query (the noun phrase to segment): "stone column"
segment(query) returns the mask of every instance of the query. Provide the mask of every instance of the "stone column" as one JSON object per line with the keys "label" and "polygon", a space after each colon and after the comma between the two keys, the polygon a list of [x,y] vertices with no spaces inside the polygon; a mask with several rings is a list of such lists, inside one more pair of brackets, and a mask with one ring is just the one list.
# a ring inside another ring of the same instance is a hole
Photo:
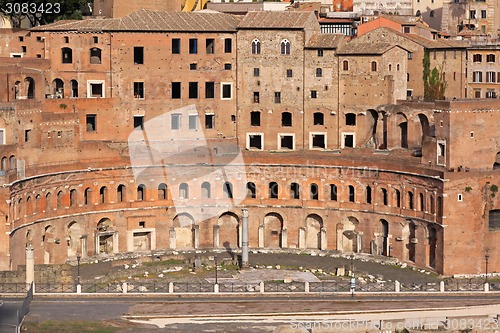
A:
{"label": "stone column", "polygon": [[249,247],[248,220],[248,209],[243,208],[245,209],[242,209],[242,267],[248,267],[249,265]]}
{"label": "stone column", "polygon": [[283,228],[282,231],[281,248],[287,248],[288,246],[288,242],[287,238],[288,240],[287,233],[287,228]]}
{"label": "stone column", "polygon": [[258,227],[258,244],[259,248],[263,248],[264,246],[264,226],[262,225]]}
{"label": "stone column", "polygon": [[169,232],[170,240],[170,248],[175,250],[176,248],[176,232],[174,227],[172,227]]}
{"label": "stone column", "polygon": [[194,232],[194,248],[197,249],[198,249],[200,245],[199,244],[199,225],[195,225],[193,226]]}
{"label": "stone column", "polygon": [[299,249],[305,249],[306,246],[305,241],[305,229],[304,227],[300,227],[299,230],[299,241],[298,239],[299,244],[298,245]]}
{"label": "stone column", "polygon": [[320,250],[326,250],[327,248],[327,243],[326,230],[325,228],[321,228],[320,233]]}
{"label": "stone column", "polygon": [[34,250],[30,243],[26,248],[26,285],[30,284],[34,282]]}
{"label": "stone column", "polygon": [[218,225],[214,225],[213,228],[213,244],[214,248],[219,248],[220,244],[220,226]]}

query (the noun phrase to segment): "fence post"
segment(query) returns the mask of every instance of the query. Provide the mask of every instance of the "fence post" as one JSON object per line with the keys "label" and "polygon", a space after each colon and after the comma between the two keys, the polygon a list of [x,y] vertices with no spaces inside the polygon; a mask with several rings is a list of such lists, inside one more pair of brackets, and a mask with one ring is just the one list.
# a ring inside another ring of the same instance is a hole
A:
{"label": "fence post", "polygon": [[173,282],[169,282],[168,291],[169,294],[172,294],[174,291],[174,286]]}
{"label": "fence post", "polygon": [[219,293],[219,284],[214,284],[214,293]]}
{"label": "fence post", "polygon": [[304,286],[305,293],[309,293],[310,291],[310,286],[308,281],[305,282],[305,288]]}
{"label": "fence post", "polygon": [[440,283],[439,288],[440,292],[444,292],[445,290],[445,285],[444,281],[440,281]]}
{"label": "fence post", "polygon": [[82,288],[80,284],[77,284],[76,292],[77,294],[81,294],[82,290]]}
{"label": "fence post", "polygon": [[128,292],[128,286],[127,282],[123,282],[122,285],[122,290],[123,294],[129,293]]}
{"label": "fence post", "polygon": [[400,293],[401,286],[400,282],[396,280],[395,283],[395,291],[396,293]]}
{"label": "fence post", "polygon": [[259,285],[259,289],[260,293],[264,293],[265,289],[264,288],[264,283],[262,280]]}
{"label": "fence post", "polygon": [[489,284],[490,283],[486,282],[484,284],[484,292],[489,292]]}

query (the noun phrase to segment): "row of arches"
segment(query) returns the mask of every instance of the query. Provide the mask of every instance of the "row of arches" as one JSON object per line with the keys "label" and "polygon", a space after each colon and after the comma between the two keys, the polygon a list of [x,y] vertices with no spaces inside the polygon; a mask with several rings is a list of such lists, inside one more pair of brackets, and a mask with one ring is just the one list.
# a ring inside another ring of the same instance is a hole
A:
{"label": "row of arches", "polygon": [[[283,39],[280,43],[280,53],[283,55],[289,55],[291,50],[291,44],[289,40],[287,39]],[[251,53],[254,54],[261,54],[261,41],[257,38],[252,41]]]}
{"label": "row of arches", "polygon": [[11,157],[4,156],[1,158],[0,171],[5,171],[3,172],[10,170],[15,170],[16,168],[16,159],[14,155],[9,156]]}
{"label": "row of arches", "polygon": [[[90,64],[101,64],[102,58],[102,50],[97,47],[93,47],[89,49],[90,58],[89,59]],[[61,47],[61,62],[64,64],[69,64],[73,63],[73,52],[72,48],[67,47],[63,47],[62,49]]]}
{"label": "row of arches", "polygon": [[[334,249],[346,253],[365,253],[384,256],[394,256],[394,246],[400,246],[396,254],[402,255],[401,260],[416,262],[418,252],[425,251],[426,265],[435,268],[439,234],[437,227],[431,224],[396,223],[383,219],[367,221],[352,215],[327,220],[318,213],[310,213],[303,217],[300,223],[291,225],[279,211],[269,211],[260,217],[250,214],[250,246],[255,248],[278,249],[292,248],[318,250]],[[72,221],[61,227],[48,224],[41,229],[40,244],[44,251],[44,263],[52,263],[51,256],[58,244],[63,243],[67,246],[66,257],[70,258],[79,254],[83,256],[94,255],[112,255],[122,252],[152,251],[156,249],[157,238],[164,238],[162,245],[169,238],[167,249],[190,250],[209,247],[233,250],[241,247],[242,229],[240,217],[233,212],[227,211],[215,218],[212,223],[198,222],[189,213],[181,212],[174,217],[169,229],[163,232],[153,228],[146,228],[147,221],[138,222],[136,227],[128,225],[124,235],[122,226],[107,217],[101,218],[93,227],[87,228],[82,222]],[[33,232],[30,228],[26,234],[26,244],[36,244]],[[94,239],[93,248],[88,248],[88,239]],[[423,246],[419,246],[418,237],[421,241]],[[122,238],[127,238],[125,243]]]}

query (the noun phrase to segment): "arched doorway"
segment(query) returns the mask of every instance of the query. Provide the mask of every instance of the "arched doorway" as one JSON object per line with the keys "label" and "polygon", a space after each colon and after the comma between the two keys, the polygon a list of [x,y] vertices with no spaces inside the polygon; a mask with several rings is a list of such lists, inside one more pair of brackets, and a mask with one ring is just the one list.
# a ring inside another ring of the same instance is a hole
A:
{"label": "arched doorway", "polygon": [[493,170],[499,170],[500,168],[500,153],[499,151],[496,155],[494,164],[493,165]]}
{"label": "arched doorway", "polygon": [[322,249],[322,240],[321,231],[323,227],[323,219],[319,215],[315,214],[311,214],[306,217],[306,240],[305,244],[307,249]]}
{"label": "arched doorway", "polygon": [[429,266],[433,268],[436,268],[436,258],[437,238],[437,231],[435,227],[430,227],[429,230],[429,236],[428,240],[429,244]]}
{"label": "arched doorway", "polygon": [[239,247],[239,219],[237,215],[231,212],[226,212],[221,215],[218,219],[217,223],[219,227],[219,242],[218,246],[223,247],[227,250],[235,249]]}
{"label": "arched doorway", "polygon": [[408,148],[408,121],[406,116],[402,113],[398,113],[397,116],[397,120],[399,131],[399,144],[401,148]]}
{"label": "arched doorway", "polygon": [[117,252],[118,241],[117,237],[118,235],[114,228],[112,221],[108,218],[102,218],[98,223],[96,229],[96,254],[107,254],[111,255]]}
{"label": "arched doorway", "polygon": [[64,82],[60,79],[58,78],[53,80],[52,85],[53,92],[53,96],[57,98],[64,98]]}
{"label": "arched doorway", "polygon": [[424,139],[425,137],[430,135],[430,127],[428,117],[424,114],[418,114],[419,122],[420,120],[421,132],[421,136],[419,144],[419,146],[423,145]]}
{"label": "arched doorway", "polygon": [[51,263],[52,251],[53,250],[52,245],[54,242],[54,230],[52,226],[48,225],[44,228],[44,232],[42,236],[42,247],[44,251],[44,264],[49,264]]}
{"label": "arched doorway", "polygon": [[283,219],[281,215],[277,213],[268,213],[264,219],[264,248],[281,248],[282,246]]}
{"label": "arched doorway", "polygon": [[354,252],[358,252],[358,235],[356,232],[357,227],[359,223],[358,219],[352,216],[350,216],[343,220],[337,227],[337,249],[343,252],[348,252],[346,253]]}
{"label": "arched doorway", "polygon": [[26,95],[25,95],[28,99],[32,99],[35,98],[35,82],[33,78],[29,77],[26,77],[24,81],[25,87],[26,91],[25,89]]}
{"label": "arched doorway", "polygon": [[83,234],[81,226],[75,221],[69,223],[68,227],[67,238],[66,237],[67,243],[67,257],[74,257],[78,254],[82,255],[87,251],[83,251],[82,246],[82,236]]}
{"label": "arched doorway", "polygon": [[189,214],[185,213],[181,213],[176,216],[173,221],[174,231],[175,229],[175,249],[194,249],[196,245],[196,231],[193,217]]}

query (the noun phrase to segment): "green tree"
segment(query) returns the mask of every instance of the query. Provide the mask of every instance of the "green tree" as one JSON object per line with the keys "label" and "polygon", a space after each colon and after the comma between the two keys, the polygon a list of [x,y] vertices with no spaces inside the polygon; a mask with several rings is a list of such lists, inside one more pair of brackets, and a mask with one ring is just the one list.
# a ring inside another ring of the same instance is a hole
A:
{"label": "green tree", "polygon": [[19,1],[5,0],[0,0],[0,12],[5,16],[10,19],[14,28],[20,27],[21,23],[24,19],[28,19],[31,26],[37,26],[46,24],[63,19],[82,19],[82,16],[90,14],[88,3],[93,1],[85,0],[23,0]]}
{"label": "green tree", "polygon": [[437,67],[435,67],[430,71],[430,60],[429,51],[425,50],[424,54],[423,63],[423,72],[424,94],[424,101],[445,100],[445,93],[447,86],[447,82],[444,77],[444,63]]}

